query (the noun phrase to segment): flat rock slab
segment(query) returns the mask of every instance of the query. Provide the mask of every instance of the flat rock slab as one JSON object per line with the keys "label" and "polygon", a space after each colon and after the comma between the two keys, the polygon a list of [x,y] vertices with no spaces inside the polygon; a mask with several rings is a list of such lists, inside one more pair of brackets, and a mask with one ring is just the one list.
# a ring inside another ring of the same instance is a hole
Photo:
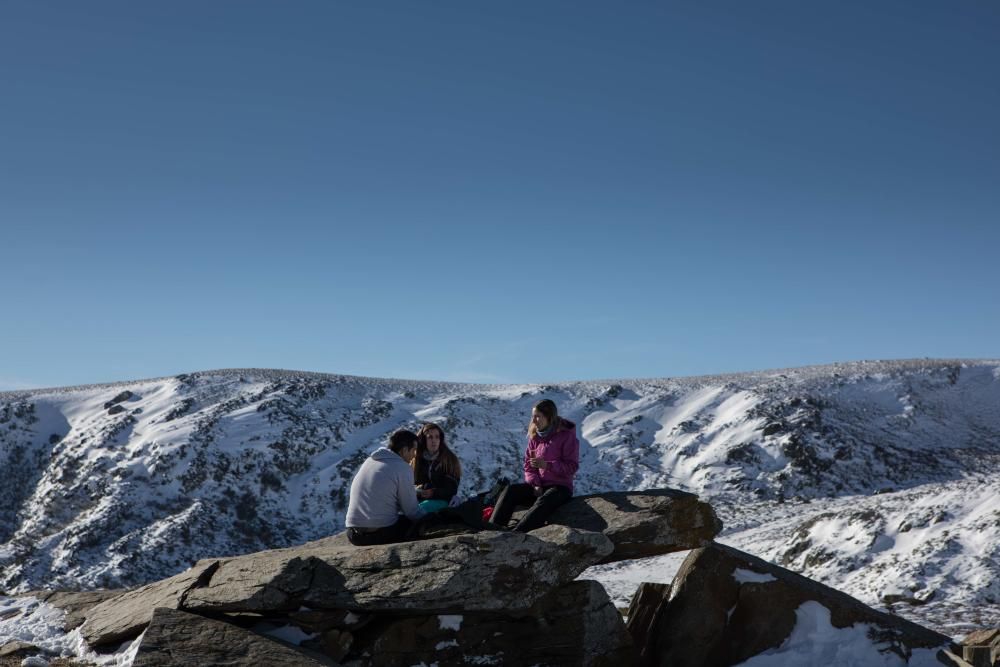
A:
{"label": "flat rock slab", "polygon": [[138,635],[151,620],[154,610],[160,607],[179,608],[183,597],[189,590],[205,580],[217,566],[216,561],[201,561],[193,567],[175,576],[131,590],[99,603],[85,612],[86,620],[80,629],[82,635],[91,646],[115,643]]}
{"label": "flat rock slab", "polygon": [[568,582],[612,551],[612,544],[604,535],[558,526],[550,526],[528,534],[492,531],[413,542],[363,547],[331,546],[323,540],[294,549],[277,550],[222,561],[206,585],[190,590],[182,608],[203,613],[290,610],[306,607],[367,611],[420,611],[432,613],[458,611],[527,610],[551,588]]}
{"label": "flat rock slab", "polygon": [[602,563],[659,555],[701,547],[711,541],[722,530],[722,524],[712,507],[693,494],[673,489],[653,489],[636,492],[612,492],[575,497],[554,513],[548,522],[582,530],[600,532],[608,537],[614,545],[614,551],[603,559]]}
{"label": "flat rock slab", "polygon": [[828,611],[831,626],[841,629],[860,624],[867,626],[867,635],[880,650],[895,653],[902,659],[916,649],[955,649],[949,638],[901,618],[878,611],[843,593],[734,548],[714,543],[692,552],[681,566],[665,598],[657,600],[653,594],[645,605],[656,605],[649,626],[644,635],[649,639],[640,649],[641,664],[680,667],[707,665],[735,665],[763,652],[778,647],[789,637],[797,622],[797,610],[806,605],[813,609],[817,603]]}
{"label": "flat rock slab", "polygon": [[197,666],[240,667],[317,667],[336,663],[228,623],[169,608],[157,608],[153,614],[149,625],[138,648],[133,667],[190,667]]}

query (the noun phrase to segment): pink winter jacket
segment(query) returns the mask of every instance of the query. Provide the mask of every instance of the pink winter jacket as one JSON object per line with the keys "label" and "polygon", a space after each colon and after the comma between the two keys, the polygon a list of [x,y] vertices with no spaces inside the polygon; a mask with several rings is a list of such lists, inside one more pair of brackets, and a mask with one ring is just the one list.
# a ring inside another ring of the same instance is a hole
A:
{"label": "pink winter jacket", "polygon": [[[579,467],[579,444],[574,423],[560,418],[560,423],[555,432],[543,439],[536,435],[529,439],[524,460],[524,477],[526,482],[534,486],[544,486],[561,485],[573,490],[573,478]],[[532,468],[529,463],[531,458],[542,458],[550,465],[547,469]]]}

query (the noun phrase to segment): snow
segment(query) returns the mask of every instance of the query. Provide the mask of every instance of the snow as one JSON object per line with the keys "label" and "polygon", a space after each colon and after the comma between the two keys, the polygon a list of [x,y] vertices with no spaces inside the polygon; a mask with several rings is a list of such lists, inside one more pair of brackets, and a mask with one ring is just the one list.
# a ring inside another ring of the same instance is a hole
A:
{"label": "snow", "polygon": [[733,576],[736,581],[740,583],[765,583],[778,580],[773,575],[764,573],[760,573],[745,569],[739,568],[734,571]]}
{"label": "snow", "polygon": [[892,667],[908,665],[912,667],[929,667],[940,664],[934,656],[937,651],[927,650],[915,651],[908,662],[890,650],[888,645],[875,643],[869,637],[870,626],[859,624],[839,629],[831,625],[829,609],[814,600],[802,604],[796,611],[796,624],[791,634],[780,647],[763,652],[739,664],[745,667],[812,667],[816,665],[829,665],[839,667]]}
{"label": "snow", "polygon": [[438,617],[440,629],[445,630],[459,631],[463,620],[463,615],[439,615]]}
{"label": "snow", "polygon": [[257,632],[294,645],[299,645],[304,641],[316,638],[318,635],[314,633],[312,634],[304,632],[302,629],[294,625],[282,625],[282,626],[258,629],[254,628]]}
{"label": "snow", "polygon": [[5,641],[23,641],[34,645],[53,655],[65,657],[74,657],[82,661],[106,667],[129,667],[134,659],[140,640],[126,642],[113,653],[99,654],[91,651],[77,629],[68,633],[62,632],[66,613],[31,596],[13,598],[0,596],[0,637]]}

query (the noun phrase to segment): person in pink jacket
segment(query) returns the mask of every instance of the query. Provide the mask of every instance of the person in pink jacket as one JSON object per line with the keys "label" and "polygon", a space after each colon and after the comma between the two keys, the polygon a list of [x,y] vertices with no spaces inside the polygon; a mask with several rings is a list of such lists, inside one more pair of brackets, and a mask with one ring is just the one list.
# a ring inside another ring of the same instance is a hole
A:
{"label": "person in pink jacket", "polygon": [[525,506],[530,507],[513,529],[519,532],[526,532],[539,527],[563,504],[573,496],[573,479],[579,467],[579,444],[574,423],[560,417],[553,401],[545,399],[534,405],[528,432],[528,443],[524,460],[524,484],[510,484],[500,495],[489,520],[491,524],[501,528],[506,527],[516,507]]}

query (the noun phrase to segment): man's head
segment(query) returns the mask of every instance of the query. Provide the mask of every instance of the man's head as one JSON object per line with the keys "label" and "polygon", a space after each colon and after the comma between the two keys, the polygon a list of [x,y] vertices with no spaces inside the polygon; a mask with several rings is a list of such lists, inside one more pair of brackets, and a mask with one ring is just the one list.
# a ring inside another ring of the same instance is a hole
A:
{"label": "man's head", "polygon": [[408,430],[402,429],[393,433],[390,437],[388,446],[390,450],[398,454],[408,463],[412,460],[416,451],[418,438],[416,434]]}

